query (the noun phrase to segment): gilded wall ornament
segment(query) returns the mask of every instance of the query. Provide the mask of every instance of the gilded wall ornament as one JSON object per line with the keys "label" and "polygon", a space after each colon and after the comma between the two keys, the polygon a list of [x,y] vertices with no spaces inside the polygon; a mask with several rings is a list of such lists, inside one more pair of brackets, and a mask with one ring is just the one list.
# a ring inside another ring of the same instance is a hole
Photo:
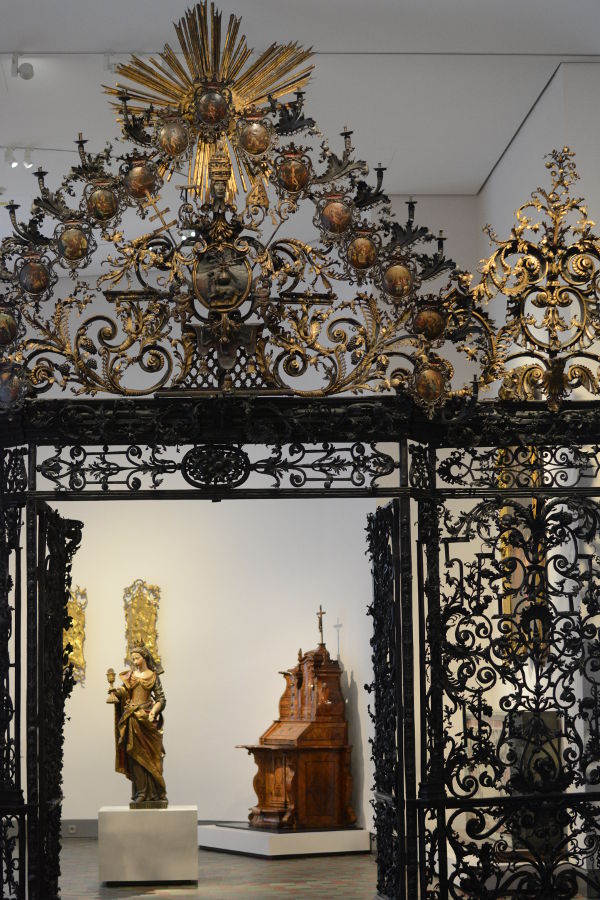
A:
{"label": "gilded wall ornament", "polygon": [[69,598],[67,606],[67,611],[72,623],[63,632],[63,649],[71,648],[68,652],[68,664],[72,665],[73,680],[81,684],[85,683],[86,663],[84,652],[86,617],[86,610],[88,602],[87,591],[78,586],[69,591]]}
{"label": "gilded wall ornament", "polygon": [[158,639],[157,622],[160,599],[160,588],[156,585],[147,584],[143,579],[137,579],[129,587],[125,588],[123,597],[126,625],[126,650],[125,663],[133,667],[132,648],[142,643],[147,647],[156,663],[160,666],[161,660],[158,648]]}

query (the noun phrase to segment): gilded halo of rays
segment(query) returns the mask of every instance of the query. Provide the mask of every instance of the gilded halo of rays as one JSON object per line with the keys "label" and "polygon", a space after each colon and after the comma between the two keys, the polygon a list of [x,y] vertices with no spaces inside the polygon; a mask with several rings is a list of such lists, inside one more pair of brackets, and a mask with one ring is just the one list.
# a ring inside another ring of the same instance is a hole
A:
{"label": "gilded halo of rays", "polygon": [[[312,49],[305,50],[294,41],[285,45],[273,43],[254,60],[250,61],[254,51],[247,46],[245,35],[239,35],[241,19],[231,14],[225,36],[222,42],[221,14],[207,0],[186,11],[185,16],[174,25],[183,59],[166,43],[158,58],[151,57],[146,61],[133,54],[129,63],[117,65],[117,73],[135,85],[118,83],[115,87],[105,86],[105,92],[117,98],[125,90],[128,96],[128,108],[135,116],[145,112],[151,104],[156,111],[177,110],[190,128],[190,136],[196,140],[189,158],[188,184],[194,186],[201,199],[205,198],[208,181],[208,164],[216,149],[217,142],[205,138],[194,126],[195,95],[199,84],[214,82],[230,89],[234,114],[230,117],[226,134],[220,134],[233,166],[228,193],[233,197],[239,191],[238,176],[244,193],[261,177],[259,166],[251,172],[231,139],[234,132],[236,118],[245,110],[302,89],[308,83],[314,65],[303,66],[312,55]],[[178,165],[174,160],[162,169],[168,179]],[[121,102],[113,102],[112,106],[121,111]]]}

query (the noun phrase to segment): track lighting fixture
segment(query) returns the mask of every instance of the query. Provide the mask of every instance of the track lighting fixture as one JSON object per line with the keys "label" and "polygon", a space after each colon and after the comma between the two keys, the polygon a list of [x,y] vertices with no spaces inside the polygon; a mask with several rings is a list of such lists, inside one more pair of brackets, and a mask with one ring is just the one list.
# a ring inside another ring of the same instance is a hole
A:
{"label": "track lighting fixture", "polygon": [[28,62],[19,63],[19,54],[15,51],[12,55],[11,75],[14,77],[19,77],[25,80],[29,80],[33,78],[34,74],[34,68],[32,64]]}
{"label": "track lighting fixture", "polygon": [[7,147],[5,151],[5,162],[9,163],[12,169],[18,167],[18,162],[14,155],[14,151],[13,148]]}
{"label": "track lighting fixture", "polygon": [[33,164],[32,157],[32,153],[31,149],[27,148],[24,152],[24,159],[23,164],[26,169],[32,168]]}

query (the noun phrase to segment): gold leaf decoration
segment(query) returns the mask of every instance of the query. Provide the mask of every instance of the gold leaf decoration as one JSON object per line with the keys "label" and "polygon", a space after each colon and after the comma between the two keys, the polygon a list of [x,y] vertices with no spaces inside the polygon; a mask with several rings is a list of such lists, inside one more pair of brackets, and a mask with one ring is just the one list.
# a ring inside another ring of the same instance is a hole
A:
{"label": "gold leaf decoration", "polygon": [[72,664],[73,681],[81,684],[85,683],[86,663],[84,654],[86,611],[88,601],[86,589],[82,589],[78,586],[69,591],[69,597],[67,608],[71,621],[69,628],[63,630],[63,651],[69,646],[68,664]]}
{"label": "gold leaf decoration", "polygon": [[161,661],[158,646],[157,620],[160,601],[160,588],[156,585],[147,584],[143,579],[137,579],[129,587],[125,588],[123,597],[126,623],[126,644],[127,648],[125,660],[126,664],[132,665],[131,653],[132,647],[143,642],[159,665]]}
{"label": "gold leaf decoration", "polygon": [[[297,42],[273,43],[252,61],[253,50],[248,48],[245,36],[239,34],[241,19],[231,14],[223,41],[221,13],[206,1],[188,10],[183,18],[174,25],[179,44],[179,54],[166,43],[158,58],[151,57],[147,62],[134,54],[129,63],[117,65],[117,73],[131,84],[105,87],[107,94],[120,99],[126,90],[130,112],[136,115],[147,114],[151,106],[154,114],[176,111],[195,140],[194,147],[189,157],[188,176],[189,185],[196,188],[202,200],[206,195],[209,163],[216,150],[216,137],[223,141],[232,164],[232,172],[229,192],[231,197],[239,191],[233,163],[235,159],[243,190],[257,182],[257,172],[249,169],[246,162],[241,159],[232,140],[237,119],[243,112],[302,89],[309,79],[314,65],[305,65],[313,51],[303,49]],[[211,93],[225,103],[229,110],[218,128],[206,128],[198,115],[199,99]],[[121,110],[121,102],[114,102],[115,109]]]}
{"label": "gold leaf decoration", "polygon": [[582,198],[571,196],[571,187],[578,178],[572,151],[566,147],[548,154],[546,164],[551,180],[550,188],[538,188],[516,214],[517,221],[508,240],[501,241],[488,225],[485,230],[497,247],[481,266],[482,278],[472,293],[479,302],[502,294],[506,299],[506,316],[496,332],[497,355],[495,371],[502,371],[503,379],[498,395],[504,400],[546,400],[550,409],[555,410],[573,389],[582,388],[594,396],[600,393],[598,371],[589,366],[598,362],[593,346],[600,328],[600,238],[592,231],[596,223],[590,219]]}

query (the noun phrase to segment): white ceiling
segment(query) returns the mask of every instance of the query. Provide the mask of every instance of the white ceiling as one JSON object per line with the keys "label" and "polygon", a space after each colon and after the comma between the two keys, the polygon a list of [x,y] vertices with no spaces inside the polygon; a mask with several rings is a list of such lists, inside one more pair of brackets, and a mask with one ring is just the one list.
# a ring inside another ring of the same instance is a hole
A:
{"label": "white ceiling", "polygon": [[[315,75],[307,93],[307,108],[332,139],[345,124],[353,128],[358,154],[372,165],[380,161],[388,167],[384,185],[391,194],[476,194],[562,60],[589,57],[600,60],[600,0],[408,0],[237,0],[230,9],[223,7],[225,20],[230,10],[243,15],[243,28],[250,45],[260,50],[272,41],[296,40],[317,50]],[[145,0],[0,0],[0,89],[0,146],[35,147],[34,161],[50,171],[49,184],[55,183],[74,160],[72,143],[80,130],[98,150],[118,132],[100,84],[115,82],[115,76],[104,70],[104,52],[123,53],[157,51],[167,41],[177,45],[171,24],[187,7]],[[0,154],[0,184],[7,188],[4,196],[28,206],[36,188],[30,173],[20,166],[12,171]],[[10,52],[17,50],[36,67],[32,81],[10,77]]]}
{"label": "white ceiling", "polygon": [[[597,54],[600,50],[600,11],[598,0],[460,0],[314,0],[239,0],[229,8],[220,4],[226,18],[232,12],[242,15],[250,46],[259,47],[274,41],[295,39],[324,53],[395,52]],[[38,52],[143,51],[156,51],[170,38],[169,23],[180,16],[191,3],[167,3],[157,0],[23,0],[1,0],[0,52],[25,51]]]}

